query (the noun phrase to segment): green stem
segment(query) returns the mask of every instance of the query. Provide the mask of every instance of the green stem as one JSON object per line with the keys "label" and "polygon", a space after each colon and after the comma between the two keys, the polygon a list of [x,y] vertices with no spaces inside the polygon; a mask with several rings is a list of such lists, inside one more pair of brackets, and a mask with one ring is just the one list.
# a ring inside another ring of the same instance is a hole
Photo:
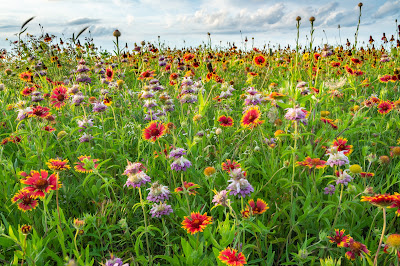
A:
{"label": "green stem", "polygon": [[341,189],[339,201],[338,205],[337,210],[334,221],[332,225],[332,227],[333,229],[335,225],[337,220],[340,209],[342,199],[343,193],[343,189],[344,187],[342,183],[341,185]]}
{"label": "green stem", "polygon": [[[383,208],[383,227],[382,231],[381,236],[378,247],[376,254],[375,253],[374,266],[378,265],[377,264],[378,257],[379,255],[379,251],[380,251],[383,240],[383,238],[385,233],[386,227],[386,208]],[[396,255],[397,257],[397,254]]]}
{"label": "green stem", "polygon": [[143,201],[142,196],[141,190],[139,187],[138,191],[139,190],[140,201],[142,208],[144,217],[145,229],[146,243],[147,247],[147,251],[149,259],[149,264],[152,265],[152,260],[150,251],[149,247],[148,230],[147,219],[147,215],[145,209],[145,205]]}

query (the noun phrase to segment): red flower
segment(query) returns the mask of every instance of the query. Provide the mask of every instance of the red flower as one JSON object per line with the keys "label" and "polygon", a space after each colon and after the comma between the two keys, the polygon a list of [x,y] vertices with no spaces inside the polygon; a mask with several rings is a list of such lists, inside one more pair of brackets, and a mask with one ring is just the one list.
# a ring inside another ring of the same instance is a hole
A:
{"label": "red flower", "polygon": [[385,83],[389,82],[392,78],[392,77],[391,75],[387,75],[386,73],[386,75],[379,77],[379,81],[383,83]]}
{"label": "red flower", "polygon": [[38,106],[31,111],[27,112],[27,113],[29,117],[33,117],[35,116],[41,118],[45,118],[51,114],[49,111],[50,109],[46,107]]}
{"label": "red flower", "polygon": [[24,72],[20,73],[19,78],[20,76],[20,79],[27,82],[31,82],[32,80],[32,72],[31,74],[28,70],[27,72]]}
{"label": "red flower", "polygon": [[44,129],[43,130],[47,131],[48,132],[52,132],[56,130],[56,129],[50,126],[46,126],[42,128]]}
{"label": "red flower", "polygon": [[263,123],[265,121],[261,120],[260,121],[261,114],[258,107],[251,107],[246,111],[241,120],[241,123],[243,127],[253,128]]}
{"label": "red flower", "polygon": [[13,204],[14,203],[18,201],[19,201],[18,206],[18,208],[22,211],[32,210],[36,208],[38,204],[38,202],[32,194],[32,193],[24,189],[23,189],[16,193],[12,199]]}
{"label": "red flower", "polygon": [[245,264],[247,264],[246,259],[243,253],[236,250],[229,247],[228,247],[220,252],[218,257],[221,261],[223,263],[230,266],[241,266]]}
{"label": "red flower", "polygon": [[194,234],[198,232],[202,232],[206,227],[207,225],[212,223],[212,217],[206,215],[208,214],[206,213],[202,215],[198,212],[197,213],[193,212],[192,212],[190,216],[185,216],[183,221],[182,224],[182,228],[184,228],[189,233],[193,235]]}
{"label": "red flower", "polygon": [[249,200],[249,202],[248,203],[251,208],[251,212],[254,214],[260,214],[264,213],[268,208],[269,210],[268,204],[263,200],[259,198],[258,198],[256,202],[255,203],[253,199]]}
{"label": "red flower", "polygon": [[61,171],[70,169],[70,166],[68,164],[68,159],[63,160],[59,159],[51,159],[46,163],[48,167],[48,168],[54,171]]}
{"label": "red flower", "polygon": [[334,122],[332,119],[326,118],[322,117],[324,118],[321,118],[321,121],[326,124],[329,124],[332,128],[336,130],[338,127]]}
{"label": "red flower", "polygon": [[260,55],[255,56],[253,60],[254,64],[260,67],[261,67],[265,66],[266,62],[266,60],[264,56],[260,54]]}
{"label": "red flower", "polygon": [[362,172],[360,173],[361,177],[365,178],[366,177],[372,177],[376,174],[368,172],[367,172]]}
{"label": "red flower", "polygon": [[64,86],[60,86],[53,89],[53,94],[49,97],[52,99],[50,103],[57,109],[59,109],[66,105],[66,102],[65,102],[69,97],[67,93],[67,88],[63,87]]}
{"label": "red flower", "polygon": [[328,236],[330,242],[332,243],[336,243],[337,245],[337,247],[344,247],[344,244],[348,242],[350,238],[350,235],[344,235],[345,230],[343,229],[339,231],[339,229],[335,229],[335,236]]}
{"label": "red flower", "polygon": [[30,94],[36,90],[36,88],[34,87],[28,87],[24,88],[21,92],[21,93],[23,96],[27,96],[32,95]]}
{"label": "red flower", "polygon": [[217,121],[220,122],[220,126],[227,127],[232,127],[234,123],[233,118],[229,116],[223,116],[225,115],[221,116],[220,116]]}
{"label": "red flower", "polygon": [[114,72],[112,68],[110,67],[106,69],[106,74],[105,72],[106,79],[109,83],[110,82],[112,81],[114,76]]}
{"label": "red flower", "polygon": [[332,146],[335,147],[337,147],[337,151],[344,151],[344,155],[348,156],[349,155],[352,153],[353,149],[352,150],[353,146],[351,145],[347,145],[348,140],[345,138],[339,137],[334,141]]}
{"label": "red flower", "polygon": [[222,164],[222,170],[223,170],[229,173],[232,170],[239,168],[241,168],[241,167],[240,163],[237,162],[233,160],[227,159],[225,163],[224,161]]}
{"label": "red flower", "polygon": [[374,196],[362,196],[361,198],[361,202],[369,202],[373,205],[383,208],[391,206],[397,202],[399,202],[399,197],[395,195],[385,194],[378,194]]}
{"label": "red flower", "polygon": [[152,142],[154,142],[161,137],[166,133],[166,125],[159,121],[152,121],[144,130],[143,128],[143,133],[142,135],[143,139],[148,140]]}
{"label": "red flower", "polygon": [[346,252],[345,255],[348,259],[353,260],[355,260],[356,256],[360,257],[364,256],[361,254],[364,253],[369,254],[370,252],[365,245],[359,242],[353,240],[355,239],[351,238],[350,238],[348,242],[344,244],[344,247],[350,248],[350,251]]}
{"label": "red flower", "polygon": [[324,161],[319,158],[314,158],[306,157],[304,161],[302,161],[296,162],[296,165],[299,166],[306,166],[311,169],[315,167],[317,169],[322,169],[326,167],[328,165],[324,164],[327,162],[325,161]]}
{"label": "red flower", "polygon": [[389,101],[381,101],[379,105],[378,106],[378,112],[381,114],[386,114],[390,112],[393,108],[393,104]]}
{"label": "red flower", "polygon": [[49,193],[51,189],[52,190],[57,190],[62,186],[59,182],[58,174],[54,173],[49,176],[49,173],[45,170],[40,170],[40,172],[33,170],[28,175],[25,171],[20,173],[21,176],[25,177],[25,179],[21,179],[21,184],[29,185],[23,189],[32,193],[32,197],[36,197],[45,198],[45,193]]}
{"label": "red flower", "polygon": [[182,188],[184,187],[187,190],[189,195],[194,195],[198,192],[194,190],[200,187],[200,186],[192,182],[183,181],[183,185],[183,187],[179,187],[175,188],[175,190],[174,191],[178,193],[184,191],[184,189]]}
{"label": "red flower", "polygon": [[151,79],[155,76],[154,72],[156,71],[147,70],[146,71],[141,73],[139,78],[137,79],[142,80],[146,80]]}

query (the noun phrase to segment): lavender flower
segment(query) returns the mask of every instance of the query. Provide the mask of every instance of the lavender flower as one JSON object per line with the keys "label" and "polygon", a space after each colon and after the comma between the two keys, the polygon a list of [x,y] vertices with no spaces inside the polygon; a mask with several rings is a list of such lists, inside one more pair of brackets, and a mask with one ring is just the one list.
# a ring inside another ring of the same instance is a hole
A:
{"label": "lavender flower", "polygon": [[185,171],[192,165],[190,161],[183,157],[178,158],[180,159],[175,159],[173,163],[171,165],[171,170],[180,171]]}
{"label": "lavender flower", "polygon": [[338,152],[337,147],[332,147],[332,148],[328,150],[327,155],[329,155],[329,157],[326,163],[326,165],[328,165],[332,167],[337,166],[342,166],[348,164],[349,164],[349,160],[347,156],[345,155],[344,154],[345,151],[339,151]]}
{"label": "lavender flower", "polygon": [[105,266],[129,266],[129,263],[127,263],[123,264],[123,261],[119,258],[116,257],[111,254],[111,258],[108,260],[106,262]]}
{"label": "lavender flower", "polygon": [[79,132],[83,131],[83,129],[87,129],[88,127],[92,127],[93,125],[93,119],[82,119],[84,120],[79,120],[77,121],[79,129]]}
{"label": "lavender flower", "polygon": [[244,175],[245,172],[240,169],[242,168],[238,168],[233,170],[228,174],[232,177],[228,182],[232,183],[228,185],[227,190],[230,190],[230,194],[232,195],[236,195],[239,197],[246,197],[246,195],[250,195],[254,190],[254,189],[248,181]]}
{"label": "lavender flower", "polygon": [[128,174],[128,176],[125,186],[132,186],[133,188],[137,187],[138,188],[143,185],[147,183],[147,182],[151,182],[151,179],[145,172],[141,171],[135,174]]}
{"label": "lavender flower", "polygon": [[81,94],[77,94],[72,97],[72,102],[75,106],[79,106],[83,101],[85,97],[80,93]]}
{"label": "lavender flower", "polygon": [[124,175],[136,174],[144,170],[146,170],[146,167],[141,163],[135,162],[137,163],[131,163],[131,162],[127,160],[127,164],[128,164],[123,174]]}
{"label": "lavender flower", "polygon": [[326,194],[333,195],[335,192],[335,188],[336,190],[335,186],[331,185],[328,185],[328,186],[324,188],[324,194]]}
{"label": "lavender flower", "polygon": [[306,114],[303,110],[302,108],[296,107],[294,108],[286,108],[287,112],[284,117],[286,118],[284,119],[295,121],[301,121],[305,120],[306,116]]}
{"label": "lavender flower", "polygon": [[104,112],[107,108],[107,106],[102,102],[95,102],[93,105],[93,112],[100,113],[100,112]]}
{"label": "lavender flower", "polygon": [[171,150],[169,154],[169,158],[173,158],[178,159],[182,157],[184,155],[186,155],[186,153],[185,149],[181,148],[176,148],[172,150]]}
{"label": "lavender flower", "polygon": [[146,189],[150,191],[147,197],[147,200],[154,202],[157,202],[169,200],[170,192],[167,186],[162,185],[158,183],[158,181],[154,183],[153,183],[150,188]]}
{"label": "lavender flower", "polygon": [[90,142],[93,138],[93,136],[85,132],[79,139],[80,142],[82,143],[86,142]]}
{"label": "lavender flower", "polygon": [[155,216],[156,218],[160,218],[164,215],[168,215],[173,212],[171,205],[168,205],[165,203],[160,202],[159,204],[153,204],[151,211],[150,209],[150,213],[154,219]]}
{"label": "lavender flower", "polygon": [[346,186],[349,185],[347,184],[353,180],[353,178],[347,173],[348,171],[348,169],[344,171],[339,171],[338,176],[336,182],[336,184],[342,184]]}
{"label": "lavender flower", "polygon": [[228,192],[227,190],[223,190],[219,192],[215,191],[214,190],[215,194],[213,198],[212,202],[215,203],[215,206],[220,205],[225,207],[228,206]]}

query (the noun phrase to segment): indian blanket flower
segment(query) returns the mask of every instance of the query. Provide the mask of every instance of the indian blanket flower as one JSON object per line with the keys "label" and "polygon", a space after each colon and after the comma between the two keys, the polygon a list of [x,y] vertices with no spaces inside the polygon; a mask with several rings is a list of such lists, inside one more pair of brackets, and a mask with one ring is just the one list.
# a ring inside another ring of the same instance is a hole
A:
{"label": "indian blanket flower", "polygon": [[167,128],[165,124],[159,121],[152,121],[154,122],[150,122],[148,126],[144,129],[143,128],[143,133],[142,135],[143,139],[153,142],[154,142],[165,134]]}
{"label": "indian blanket flower", "polygon": [[61,171],[70,169],[70,166],[68,164],[68,159],[63,160],[59,159],[50,159],[46,164],[50,170],[57,171]]}
{"label": "indian blanket flower", "polygon": [[219,117],[217,121],[220,122],[220,126],[227,127],[232,127],[234,125],[234,121],[232,117],[223,115]]}
{"label": "indian blanket flower", "polygon": [[395,195],[385,194],[377,194],[373,196],[362,196],[361,198],[361,202],[368,202],[375,206],[383,208],[391,206],[395,203],[397,197],[393,196]]}
{"label": "indian blanket flower", "polygon": [[32,117],[45,118],[50,115],[51,115],[50,110],[49,108],[40,106],[36,106],[30,111],[26,113],[29,117]]}
{"label": "indian blanket flower", "polygon": [[263,123],[265,121],[261,120],[260,121],[261,114],[259,110],[258,106],[253,106],[255,107],[251,107],[245,111],[244,115],[242,116],[241,123],[242,126],[248,128],[253,128]]}
{"label": "indian blanket flower", "polygon": [[157,202],[169,200],[170,192],[167,186],[162,185],[157,181],[153,183],[149,189],[148,187],[149,193],[146,199],[152,202]]}
{"label": "indian blanket flower", "polygon": [[171,170],[180,171],[186,171],[192,164],[191,162],[182,156],[182,157],[179,158],[174,160],[171,164],[171,166],[170,164]]}
{"label": "indian blanket flower", "polygon": [[265,212],[266,212],[267,209],[269,209],[269,207],[267,203],[263,200],[259,198],[258,198],[256,202],[252,199],[248,201],[248,203],[250,207],[252,214],[260,215],[261,214]]}
{"label": "indian blanket flower", "polygon": [[400,243],[400,234],[392,234],[387,237],[385,248],[384,251],[387,252],[391,253],[395,251],[398,251],[396,252],[399,257]]}
{"label": "indian blanket flower", "polygon": [[24,72],[20,73],[19,78],[24,81],[29,82],[33,81],[32,80],[32,73],[28,71],[26,72]]}
{"label": "indian blanket flower", "polygon": [[25,172],[22,172],[19,174],[25,178],[20,180],[20,182],[28,186],[23,189],[30,192],[33,197],[37,197],[44,198],[46,193],[48,193],[52,190],[57,190],[62,186],[59,182],[59,178],[57,173],[50,174],[46,170],[42,170],[38,171],[32,170],[29,174]]}
{"label": "indian blanket flower", "polygon": [[128,174],[128,176],[125,186],[131,186],[134,188],[139,188],[143,185],[149,182],[151,182],[151,178],[145,172],[141,171],[135,174]]}
{"label": "indian blanket flower", "polygon": [[357,259],[355,258],[358,257],[363,257],[363,253],[367,254],[371,253],[370,252],[365,245],[359,242],[355,241],[354,240],[354,239],[350,237],[349,241],[344,244],[344,247],[348,248],[351,250],[347,252],[346,251],[345,255],[348,259],[353,260]]}
{"label": "indian blanket flower", "polygon": [[212,223],[212,218],[211,216],[207,216],[207,213],[203,214],[192,212],[190,216],[185,216],[184,219],[182,223],[182,228],[183,228],[189,233],[193,235],[194,234],[198,232],[202,232],[207,226],[208,225]]}
{"label": "indian blanket flower", "polygon": [[254,189],[246,178],[245,174],[246,173],[240,169],[242,168],[238,168],[231,171],[229,174],[232,178],[227,181],[230,183],[227,188],[227,190],[230,190],[230,194],[232,195],[236,195],[239,197],[245,197],[255,191],[254,190]]}
{"label": "indian blanket flower", "polygon": [[332,145],[332,146],[337,148],[337,151],[343,151],[343,154],[347,156],[351,154],[353,150],[353,145],[348,145],[348,141],[346,138],[338,137],[339,138],[335,139]]}
{"label": "indian blanket flower", "polygon": [[379,113],[384,115],[388,113],[393,109],[393,105],[391,101],[381,101],[378,106],[377,105],[378,111]]}
{"label": "indian blanket flower", "polygon": [[152,209],[151,207],[150,214],[151,214],[153,218],[161,218],[162,216],[171,214],[173,211],[171,205],[167,205],[166,203],[162,202],[158,203],[160,204],[153,204]]}
{"label": "indian blanket flower", "polygon": [[106,79],[109,83],[110,82],[112,81],[114,76],[114,72],[112,68],[113,67],[108,67],[110,68],[107,68],[105,73]]}
{"label": "indian blanket flower", "polygon": [[199,192],[194,190],[200,187],[200,186],[192,182],[183,181],[183,187],[179,187],[175,188],[174,192],[181,192],[185,190],[187,190],[189,195],[194,195]]}
{"label": "indian blanket flower", "polygon": [[99,161],[99,159],[91,159],[91,156],[87,156],[81,155],[83,156],[78,157],[79,162],[75,163],[76,164],[74,168],[75,168],[75,171],[83,173],[89,173],[93,172],[94,171],[92,170],[97,168],[99,164],[96,164],[97,161]]}
{"label": "indian blanket flower", "polygon": [[266,60],[264,56],[260,54],[258,55],[256,55],[253,59],[254,64],[259,67],[262,67],[266,65]]}
{"label": "indian blanket flower", "polygon": [[59,86],[55,88],[54,87],[52,95],[50,97],[50,104],[56,108],[56,109],[60,109],[64,106],[66,105],[66,101],[69,97],[67,91],[69,90],[63,86]]}
{"label": "indian blanket flower", "polygon": [[18,202],[18,209],[19,209],[24,212],[32,210],[36,208],[38,204],[38,201],[35,196],[33,196],[31,192],[24,189],[22,189],[16,193],[12,199],[13,204],[14,203]]}
{"label": "indian blanket flower", "polygon": [[307,157],[306,157],[304,161],[302,161],[296,162],[296,165],[299,166],[305,166],[311,169],[314,168],[318,169],[322,169],[326,167],[326,161],[324,161],[319,158],[310,158],[309,156]]}
{"label": "indian blanket flower", "polygon": [[335,229],[335,235],[333,236],[328,236],[328,238],[331,243],[336,243],[337,245],[337,247],[344,247],[345,243],[346,243],[349,241],[350,237],[350,235],[344,235],[345,230],[344,229],[340,230],[339,229]]}
{"label": "indian blanket flower", "polygon": [[227,247],[227,248],[221,251],[220,252],[218,258],[221,262],[227,265],[232,266],[242,266],[246,264],[247,264],[246,259],[243,253],[236,250],[229,247]]}
{"label": "indian blanket flower", "polygon": [[214,189],[213,191],[215,194],[212,201],[215,205],[216,206],[220,205],[224,207],[228,206],[228,196],[229,194],[227,190],[223,190],[219,192]]}
{"label": "indian blanket flower", "polygon": [[229,173],[232,170],[239,168],[241,168],[241,167],[240,163],[237,162],[233,160],[227,159],[226,158],[226,162],[223,162],[222,165],[222,170],[223,170]]}
{"label": "indian blanket flower", "polygon": [[155,71],[147,70],[146,71],[141,73],[138,79],[141,80],[147,80],[152,79],[155,75]]}

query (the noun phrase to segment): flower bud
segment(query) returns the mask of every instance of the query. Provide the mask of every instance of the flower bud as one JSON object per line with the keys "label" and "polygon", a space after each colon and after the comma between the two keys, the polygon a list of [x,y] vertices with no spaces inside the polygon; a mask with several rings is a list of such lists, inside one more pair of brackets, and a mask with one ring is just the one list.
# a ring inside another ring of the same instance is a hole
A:
{"label": "flower bud", "polygon": [[121,34],[119,30],[117,29],[113,32],[113,36],[117,38],[121,36]]}

